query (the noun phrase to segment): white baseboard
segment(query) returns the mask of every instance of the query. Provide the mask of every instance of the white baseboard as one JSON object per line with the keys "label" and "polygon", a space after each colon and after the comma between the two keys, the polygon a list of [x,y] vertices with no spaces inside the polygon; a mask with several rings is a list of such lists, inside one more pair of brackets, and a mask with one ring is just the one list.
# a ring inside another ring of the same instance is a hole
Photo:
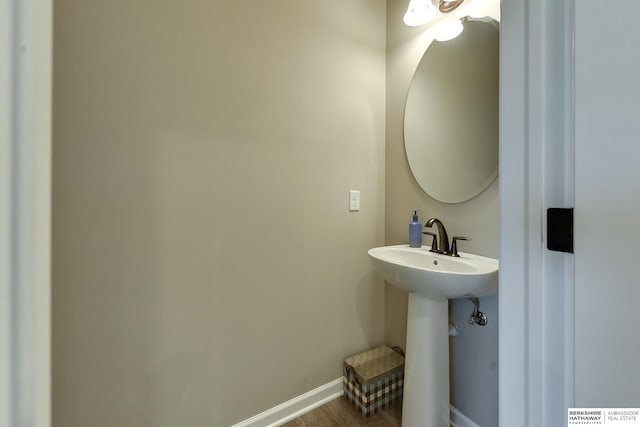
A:
{"label": "white baseboard", "polygon": [[451,427],[480,427],[479,425],[470,419],[457,409],[450,405],[450,423]]}
{"label": "white baseboard", "polygon": [[[344,394],[343,387],[343,377],[339,378],[272,408],[250,418],[234,425],[231,427],[277,427],[335,399],[340,397]],[[474,422],[453,406],[450,406],[450,423],[451,427],[481,427]]]}
{"label": "white baseboard", "polygon": [[277,427],[343,395],[343,377],[339,378],[272,408],[241,422],[234,425],[231,427]]}

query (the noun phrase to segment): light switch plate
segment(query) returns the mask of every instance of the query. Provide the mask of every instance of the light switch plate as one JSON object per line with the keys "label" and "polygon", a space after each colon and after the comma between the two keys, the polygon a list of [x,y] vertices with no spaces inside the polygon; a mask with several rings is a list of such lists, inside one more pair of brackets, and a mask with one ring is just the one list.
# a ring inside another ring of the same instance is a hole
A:
{"label": "light switch plate", "polygon": [[360,191],[358,190],[350,190],[349,195],[349,211],[353,212],[355,211],[359,211],[360,209]]}

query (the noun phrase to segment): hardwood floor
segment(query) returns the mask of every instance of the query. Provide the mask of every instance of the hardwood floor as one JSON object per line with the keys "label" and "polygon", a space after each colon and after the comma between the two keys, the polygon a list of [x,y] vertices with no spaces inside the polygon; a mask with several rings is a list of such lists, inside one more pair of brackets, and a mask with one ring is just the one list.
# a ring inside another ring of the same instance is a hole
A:
{"label": "hardwood floor", "polygon": [[400,427],[402,415],[402,401],[395,402],[389,407],[368,418],[364,417],[347,398],[343,396],[326,404],[283,425],[283,427],[317,427],[338,426],[353,427],[361,426]]}

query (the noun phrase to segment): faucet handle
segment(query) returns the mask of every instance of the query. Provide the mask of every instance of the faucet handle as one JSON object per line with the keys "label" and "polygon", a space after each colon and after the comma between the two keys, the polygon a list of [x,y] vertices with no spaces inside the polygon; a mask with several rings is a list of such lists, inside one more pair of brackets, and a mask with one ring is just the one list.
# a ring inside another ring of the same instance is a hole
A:
{"label": "faucet handle", "polygon": [[423,234],[432,236],[432,240],[430,252],[434,252],[439,253],[438,245],[437,236],[436,234],[431,232],[423,231]]}
{"label": "faucet handle", "polygon": [[454,236],[452,239],[451,250],[446,254],[455,257],[459,257],[460,255],[458,254],[457,245],[457,240],[468,241],[472,239],[466,237],[460,236]]}

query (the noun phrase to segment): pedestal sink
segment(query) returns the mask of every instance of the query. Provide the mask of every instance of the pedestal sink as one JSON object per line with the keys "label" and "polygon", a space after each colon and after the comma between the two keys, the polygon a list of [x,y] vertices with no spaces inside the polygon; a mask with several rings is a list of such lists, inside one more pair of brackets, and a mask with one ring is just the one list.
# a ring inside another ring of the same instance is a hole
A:
{"label": "pedestal sink", "polygon": [[429,252],[430,247],[412,248],[406,245],[373,248],[368,252],[373,261],[376,271],[387,281],[410,292],[407,325],[407,338],[403,406],[403,427],[446,427],[450,426],[449,381],[448,299],[472,296],[480,297],[496,294],[498,284],[498,260],[461,252],[459,258]]}

